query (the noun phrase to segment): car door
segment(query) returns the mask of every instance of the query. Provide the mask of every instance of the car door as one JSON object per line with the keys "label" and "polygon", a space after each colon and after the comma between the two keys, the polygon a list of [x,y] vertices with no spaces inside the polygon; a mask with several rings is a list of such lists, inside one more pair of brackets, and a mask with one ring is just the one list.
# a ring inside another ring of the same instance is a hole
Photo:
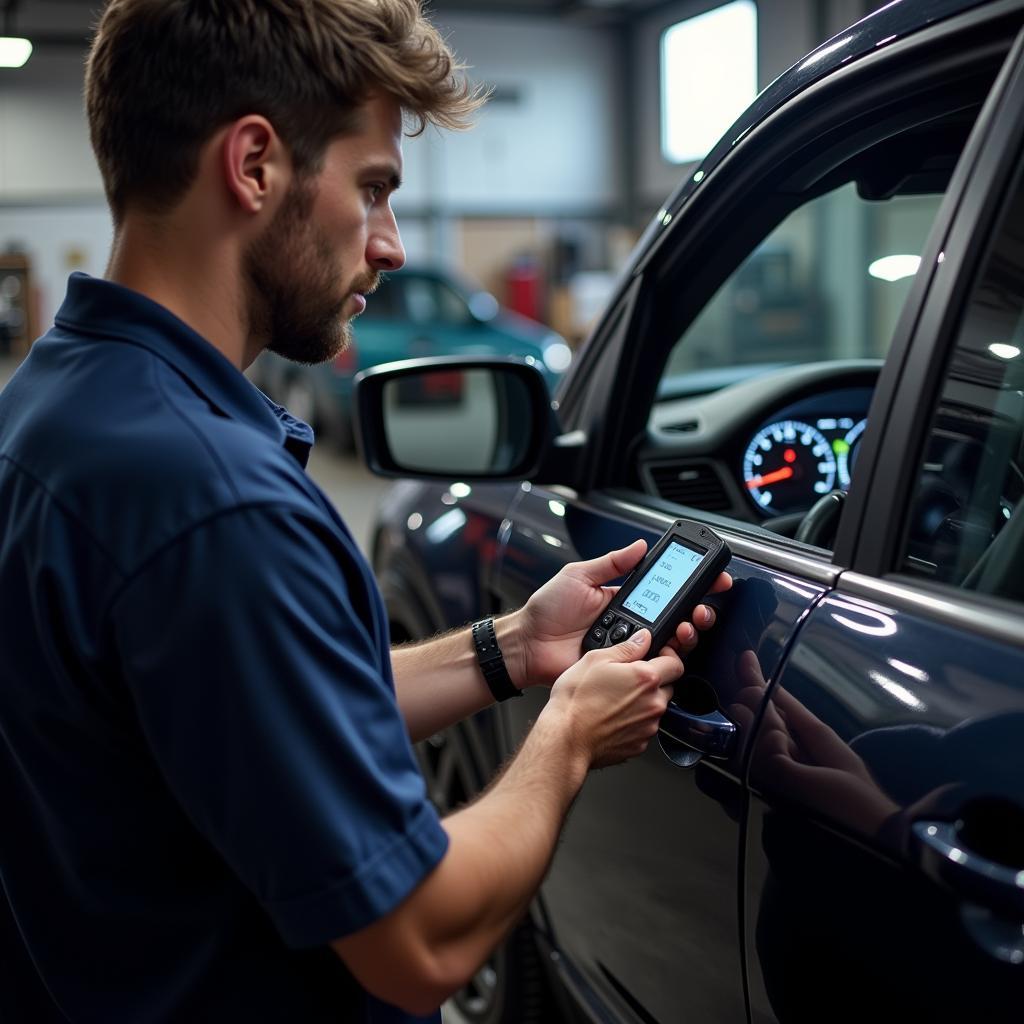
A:
{"label": "car door", "polygon": [[[860,279],[878,237],[921,254],[934,219],[956,203],[942,193],[970,134],[1010,43],[980,20],[926,32],[910,47],[841,70],[814,95],[804,93],[748,136],[687,202],[662,216],[673,228],[641,254],[631,280],[589,348],[561,404],[570,430],[564,439],[590,473],[580,488],[525,486],[505,522],[503,559],[493,585],[501,606],[516,607],[559,566],[644,536],[651,542],[680,513],[707,523],[730,542],[735,587],[718,599],[719,622],[688,661],[658,742],[633,763],[591,777],[577,801],[542,893],[543,921],[564,979],[584,1003],[627,1021],[747,1021],[746,973],[758,935],[747,911],[758,890],[742,884],[764,808],[750,809],[745,775],[760,717],[769,713],[768,688],[795,665],[791,657],[847,575],[854,546],[833,549],[828,513],[807,513],[843,486],[840,465],[855,479],[866,469],[870,422],[888,409],[884,382],[900,372],[904,352],[898,347],[882,361],[899,317],[920,307],[925,277],[911,275],[895,290],[874,296]],[[691,763],[672,720],[717,709],[738,727],[729,756]],[[502,707],[510,749],[539,711],[540,694]],[[818,1020],[843,1016],[842,989],[817,1008]],[[840,524],[849,533],[868,515],[865,506],[850,502]],[[880,624],[870,618],[850,635],[872,646]],[[784,473],[766,461],[772,453],[802,470]],[[893,214],[881,221],[870,211],[891,199]],[[823,670],[837,671],[835,650],[825,649]],[[855,241],[865,265],[844,259]],[[771,1000],[760,999],[756,1012],[771,1013]],[[789,974],[780,981],[784,993],[797,983]],[[803,480],[803,495],[786,489]],[[798,800],[789,789],[778,800]]]}
{"label": "car door", "polygon": [[[851,569],[811,612],[776,679],[752,752],[748,775],[752,792],[746,840],[745,928],[752,1020],[780,1022],[829,1020],[866,1020],[884,1010],[886,1017],[940,1021],[1019,1021],[1024,965],[1024,290],[1024,70],[1020,39],[990,100],[991,124],[975,140],[974,162],[951,201],[958,212],[932,246],[926,299],[909,338],[903,370],[893,377],[888,415],[866,440],[856,501],[864,514],[845,523],[838,546],[849,545]],[[750,694],[764,685],[752,678]]]}
{"label": "car door", "polygon": [[[741,778],[746,738],[742,736],[727,758],[687,768],[687,748],[665,732],[642,757],[616,769],[593,774],[577,801],[542,892],[554,944],[569,956],[564,968],[568,984],[592,990],[623,1019],[677,1020],[681,1005],[699,1021],[743,1021],[746,1015],[737,916],[736,891],[744,800]],[[734,652],[751,644],[766,673],[772,675],[799,620],[828,586],[830,569],[813,561],[769,564],[738,537],[723,532],[736,554],[730,569],[736,581],[715,643],[705,643],[687,661],[687,674],[676,688],[675,706],[701,715],[712,704],[732,701]],[[643,536],[652,544],[672,519],[669,515],[579,501],[556,491],[535,487],[522,495],[509,517],[511,525],[498,586],[506,606],[522,605],[538,579],[553,575],[567,559],[592,557]],[[512,744],[536,716],[544,697],[531,690],[524,699],[502,708]]]}

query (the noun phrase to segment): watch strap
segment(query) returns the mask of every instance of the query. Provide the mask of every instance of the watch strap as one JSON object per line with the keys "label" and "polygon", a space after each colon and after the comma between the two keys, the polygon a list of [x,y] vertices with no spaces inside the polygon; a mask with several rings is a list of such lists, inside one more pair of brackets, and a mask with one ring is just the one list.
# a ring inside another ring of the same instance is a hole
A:
{"label": "watch strap", "polygon": [[524,695],[523,691],[515,686],[510,676],[497,640],[492,617],[473,623],[472,628],[472,635],[478,663],[488,687],[497,702]]}

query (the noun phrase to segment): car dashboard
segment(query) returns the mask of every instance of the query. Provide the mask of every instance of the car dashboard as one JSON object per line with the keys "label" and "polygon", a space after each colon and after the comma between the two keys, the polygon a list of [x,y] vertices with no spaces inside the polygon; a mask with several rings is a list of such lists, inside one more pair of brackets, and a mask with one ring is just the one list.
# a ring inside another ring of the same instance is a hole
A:
{"label": "car dashboard", "polygon": [[771,369],[710,393],[658,402],[650,417],[646,439],[638,458],[643,489],[667,500],[771,527],[773,519],[783,522],[808,511],[822,495],[848,488],[866,426],[869,407],[881,365],[881,360],[844,360]]}

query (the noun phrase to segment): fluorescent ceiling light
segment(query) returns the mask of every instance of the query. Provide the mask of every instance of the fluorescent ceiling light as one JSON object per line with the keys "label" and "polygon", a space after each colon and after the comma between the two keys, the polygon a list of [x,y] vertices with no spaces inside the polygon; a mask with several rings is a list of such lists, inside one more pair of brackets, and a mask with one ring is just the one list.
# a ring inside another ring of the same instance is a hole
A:
{"label": "fluorescent ceiling light", "polygon": [[920,256],[905,254],[885,256],[869,264],[868,272],[873,277],[890,282],[894,282],[901,279],[914,276],[919,268],[921,260]]}
{"label": "fluorescent ceiling light", "polygon": [[19,68],[25,64],[32,52],[32,44],[28,39],[15,37],[0,37],[0,67]]}
{"label": "fluorescent ceiling light", "polygon": [[1003,343],[993,343],[988,346],[989,351],[997,357],[1006,360],[1013,359],[1021,355],[1021,349],[1015,345]]}
{"label": "fluorescent ceiling light", "polygon": [[662,150],[666,159],[677,164],[703,158],[757,95],[757,8],[753,0],[735,0],[720,7],[678,23],[663,32],[661,49]]}

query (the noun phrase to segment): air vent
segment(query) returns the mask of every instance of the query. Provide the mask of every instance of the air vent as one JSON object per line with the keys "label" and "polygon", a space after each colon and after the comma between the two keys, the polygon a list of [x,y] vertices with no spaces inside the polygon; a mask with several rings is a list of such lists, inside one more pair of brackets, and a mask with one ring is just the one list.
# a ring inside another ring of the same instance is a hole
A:
{"label": "air vent", "polygon": [[666,432],[675,433],[689,433],[696,432],[699,428],[699,422],[696,420],[689,420],[670,424],[660,428]]}
{"label": "air vent", "polygon": [[723,485],[714,467],[707,463],[672,463],[650,466],[649,470],[655,487],[659,495],[669,501],[711,511],[729,510],[731,503]]}

